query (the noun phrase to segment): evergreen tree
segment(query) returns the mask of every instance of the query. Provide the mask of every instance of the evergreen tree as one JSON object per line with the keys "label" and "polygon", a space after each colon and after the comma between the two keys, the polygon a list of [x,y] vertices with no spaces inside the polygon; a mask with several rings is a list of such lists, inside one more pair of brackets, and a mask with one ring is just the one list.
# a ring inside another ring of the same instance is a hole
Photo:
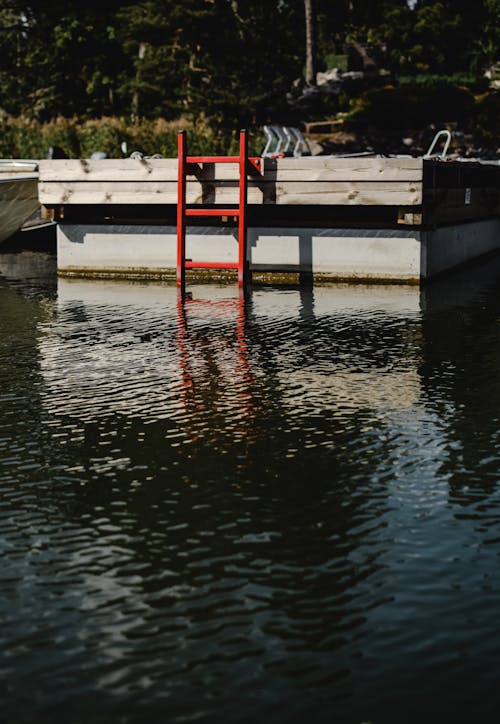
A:
{"label": "evergreen tree", "polygon": [[[306,82],[315,83],[315,70],[326,70],[333,55],[343,53],[347,43],[374,43],[387,49],[385,61],[395,73],[447,74],[473,70],[480,74],[500,57],[500,0],[418,0],[413,4],[400,0],[314,0],[108,0],[104,3],[94,0],[30,0],[0,0],[0,108],[11,114],[23,114],[41,119],[76,115],[95,118],[105,114],[174,119],[184,115],[194,120],[206,117],[214,128],[227,129],[279,119],[290,121],[290,110],[285,100],[294,83],[302,88]],[[316,45],[306,44],[307,28],[317,30]]]}

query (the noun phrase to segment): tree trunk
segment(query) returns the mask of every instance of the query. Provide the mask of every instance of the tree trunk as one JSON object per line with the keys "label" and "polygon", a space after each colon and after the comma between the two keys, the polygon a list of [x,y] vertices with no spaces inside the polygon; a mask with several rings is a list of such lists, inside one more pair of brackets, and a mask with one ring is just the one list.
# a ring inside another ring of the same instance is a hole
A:
{"label": "tree trunk", "polygon": [[315,9],[315,0],[304,0],[305,10],[306,44],[306,81],[307,85],[316,85],[316,48],[315,25],[316,18]]}
{"label": "tree trunk", "polygon": [[146,44],[140,41],[138,49],[138,60],[136,66],[135,88],[133,93],[132,102],[132,116],[136,122],[139,120],[140,108],[140,95],[141,73],[141,69],[142,61],[145,55],[146,49]]}

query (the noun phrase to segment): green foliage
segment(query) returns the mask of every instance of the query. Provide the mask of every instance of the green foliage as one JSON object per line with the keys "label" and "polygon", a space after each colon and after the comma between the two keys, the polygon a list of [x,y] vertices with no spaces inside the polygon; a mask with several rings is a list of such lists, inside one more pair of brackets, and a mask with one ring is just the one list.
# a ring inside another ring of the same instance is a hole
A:
{"label": "green foliage", "polygon": [[482,32],[473,38],[471,58],[473,68],[483,68],[492,65],[500,59],[500,0],[484,0],[484,10],[483,17]]}
{"label": "green foliage", "polygon": [[421,87],[440,87],[452,85],[460,86],[468,89],[474,93],[483,93],[487,91],[489,84],[489,80],[483,76],[478,77],[476,74],[461,72],[463,73],[443,74],[430,74],[430,73],[411,75],[399,75],[395,76],[395,80],[399,86],[404,87],[410,86]]}
{"label": "green foliage", "polygon": [[324,64],[327,69],[337,68],[341,71],[348,71],[348,54],[327,53],[324,58]]}
{"label": "green foliage", "polygon": [[[128,123],[126,119],[113,117],[86,120],[74,118],[68,119],[61,117],[44,123],[23,117],[7,117],[0,121],[0,157],[9,158],[28,158],[41,159],[46,158],[50,147],[59,146],[69,158],[88,158],[95,151],[104,151],[109,158],[122,158],[121,144],[125,141],[127,146],[126,156],[136,149],[146,155],[160,154],[165,157],[177,157],[177,136],[179,130],[187,130],[190,153],[237,153],[238,141],[237,134],[225,137],[225,143],[221,144],[220,138],[211,129],[206,121],[200,120],[195,124],[185,119],[169,122],[164,119],[142,120],[133,124]],[[262,134],[258,128],[250,137],[249,145],[251,154],[258,154],[262,149]]]}
{"label": "green foliage", "polygon": [[195,132],[190,122],[183,119],[173,122],[169,122],[163,119],[157,119],[151,120],[144,119],[129,127],[126,138],[128,145],[129,151],[137,150],[147,155],[160,154],[166,157],[177,157],[177,135],[179,130],[185,130],[189,133],[190,145],[190,152],[196,152],[199,145],[203,146],[203,140],[200,145],[199,136],[207,133],[205,128],[202,133]]}
{"label": "green foliage", "polygon": [[[208,139],[214,152],[237,145],[237,129],[258,127],[269,121],[297,125],[300,121],[353,108],[359,95],[366,113],[373,103],[393,108],[389,117],[406,117],[395,98],[408,96],[412,118],[424,118],[423,102],[436,103],[440,115],[439,89],[456,84],[477,94],[485,91],[485,84],[474,80],[482,77],[485,69],[500,59],[500,0],[420,0],[411,8],[405,0],[316,0],[317,52],[319,68],[346,67],[350,41],[377,51],[376,61],[398,78],[396,96],[381,91],[369,99],[364,94],[379,81],[367,77],[363,83],[344,82],[340,96],[324,96],[300,117],[293,116],[286,98],[295,83],[298,96],[302,90],[305,53],[304,0],[85,0],[0,0],[0,113],[35,121],[36,133],[23,145],[47,144],[40,131],[60,140],[47,145],[60,145],[71,155],[88,153],[95,145],[109,152],[124,140],[149,152],[172,153],[176,135],[162,126],[183,117],[195,130],[193,144],[199,138]],[[19,129],[11,129],[10,142],[17,147]],[[461,112],[452,96],[447,112]],[[147,137],[146,121],[158,124]],[[462,94],[465,111],[470,108],[470,98]],[[92,125],[84,126],[91,119],[100,119]]]}
{"label": "green foliage", "polygon": [[485,6],[490,0],[483,0],[474,4],[471,12],[471,2],[444,2],[428,0],[420,0],[412,10],[406,3],[393,3],[382,22],[372,30],[372,35],[388,46],[387,54],[389,67],[398,73],[443,73],[447,74],[459,71],[470,70],[472,66],[473,45],[476,39],[483,36],[483,24],[486,11]]}
{"label": "green foliage", "polygon": [[0,156],[4,157],[25,158],[46,158],[50,146],[60,146],[68,156],[78,157],[80,152],[75,123],[69,119],[59,118],[43,124],[25,117],[7,118],[0,123]]}

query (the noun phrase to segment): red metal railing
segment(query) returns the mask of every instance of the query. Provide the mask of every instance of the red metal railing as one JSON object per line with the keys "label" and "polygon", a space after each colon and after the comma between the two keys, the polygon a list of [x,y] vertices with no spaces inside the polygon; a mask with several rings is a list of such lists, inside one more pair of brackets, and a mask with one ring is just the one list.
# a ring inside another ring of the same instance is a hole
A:
{"label": "red metal railing", "polygon": [[[261,166],[262,162],[260,158],[248,157],[248,144],[247,131],[243,129],[240,133],[240,152],[238,156],[188,156],[186,149],[186,131],[180,131],[178,135],[178,194],[177,217],[177,270],[176,274],[177,284],[183,287],[185,283],[185,269],[235,269],[238,273],[238,283],[241,287],[250,280],[250,276],[247,255],[247,205],[248,173],[261,174]],[[216,262],[186,260],[186,217],[223,217],[230,216],[238,218],[238,262]],[[204,208],[197,205],[188,206],[186,202],[186,175],[196,175],[200,170],[198,164],[217,164],[219,163],[231,163],[238,164],[239,170],[239,201],[238,206],[233,208],[221,207]]]}

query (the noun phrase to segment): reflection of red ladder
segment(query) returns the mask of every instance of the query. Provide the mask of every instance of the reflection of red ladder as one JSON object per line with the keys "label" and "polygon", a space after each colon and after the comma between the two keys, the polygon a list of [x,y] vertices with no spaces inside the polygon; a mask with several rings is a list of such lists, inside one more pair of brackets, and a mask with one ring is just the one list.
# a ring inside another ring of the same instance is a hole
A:
{"label": "reflection of red ladder", "polygon": [[[185,286],[185,269],[233,269],[238,271],[238,283],[241,287],[250,280],[247,256],[247,224],[246,213],[248,180],[247,173],[261,173],[261,158],[248,158],[248,146],[247,131],[243,129],[240,133],[240,152],[238,156],[186,156],[186,131],[180,131],[178,135],[178,195],[177,218],[177,270],[176,277],[178,286]],[[186,240],[186,217],[238,217],[238,262],[214,262],[186,260],[185,252]],[[210,208],[194,205],[190,206],[186,205],[186,175],[191,174],[197,174],[200,170],[198,164],[232,163],[239,165],[239,205],[233,208],[214,206]]]}
{"label": "reflection of red ladder", "polygon": [[[228,425],[219,430],[217,437],[238,439],[251,446],[256,441],[256,422],[262,409],[258,398],[254,394],[256,384],[251,365],[246,331],[248,290],[240,287],[237,297],[217,299],[195,299],[178,289],[176,345],[179,356],[180,388],[179,397],[182,413],[182,427],[192,442],[197,442],[207,429],[207,421],[223,414],[228,415]],[[214,334],[214,324],[218,331]],[[200,420],[204,421],[200,428]]]}

